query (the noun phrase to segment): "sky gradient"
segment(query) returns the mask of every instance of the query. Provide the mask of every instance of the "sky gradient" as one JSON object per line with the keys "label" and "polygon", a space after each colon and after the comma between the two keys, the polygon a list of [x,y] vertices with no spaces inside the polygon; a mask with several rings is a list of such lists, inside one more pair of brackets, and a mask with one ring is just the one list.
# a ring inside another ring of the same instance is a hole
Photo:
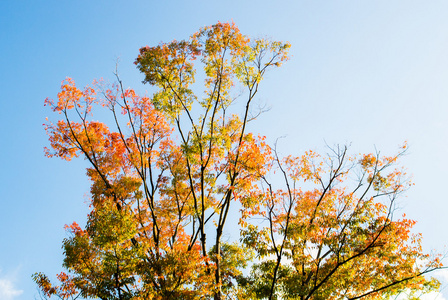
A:
{"label": "sky gradient", "polygon": [[[414,231],[423,233],[423,245],[426,252],[443,252],[448,241],[448,197],[444,189],[446,185],[448,133],[448,1],[282,1],[176,1],[21,1],[5,0],[0,2],[0,143],[1,187],[0,232],[0,300],[18,300],[33,299],[38,294],[30,274],[41,271],[51,276],[62,270],[61,240],[66,236],[63,226],[74,221],[85,224],[89,184],[85,175],[86,162],[80,159],[69,162],[44,157],[43,149],[48,143],[42,124],[52,111],[43,106],[45,97],[56,98],[62,80],[68,76],[73,78],[79,87],[102,77],[112,81],[116,63],[124,84],[144,93],[147,88],[141,84],[143,77],[133,64],[140,47],[187,38],[201,27],[216,23],[234,21],[243,34],[291,42],[291,60],[280,68],[268,73],[256,100],[272,108],[249,128],[263,134],[271,142],[282,136],[279,147],[284,154],[299,154],[308,149],[324,152],[326,145],[350,144],[352,153],[380,151],[392,155],[405,140],[411,148],[401,162],[413,176],[414,185],[400,201],[400,212],[418,221]],[[447,289],[437,299],[448,299]],[[448,278],[439,274],[446,287]]]}

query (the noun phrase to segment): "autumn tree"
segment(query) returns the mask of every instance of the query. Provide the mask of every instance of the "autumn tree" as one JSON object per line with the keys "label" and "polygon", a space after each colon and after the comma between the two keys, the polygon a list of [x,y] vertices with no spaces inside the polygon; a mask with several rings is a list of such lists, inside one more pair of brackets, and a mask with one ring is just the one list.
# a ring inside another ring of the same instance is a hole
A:
{"label": "autumn tree", "polygon": [[[251,275],[240,281],[246,298],[291,299],[382,299],[405,292],[411,296],[430,291],[438,287],[437,279],[427,280],[423,275],[441,267],[441,255],[432,257],[422,253],[421,236],[410,233],[415,221],[406,218],[404,213],[401,219],[393,220],[397,197],[412,185],[403,169],[396,167],[396,162],[407,149],[406,143],[396,156],[382,156],[378,153],[358,156],[349,156],[347,147],[336,147],[325,158],[310,150],[300,157],[290,156],[280,159],[275,151],[274,164],[283,178],[283,187],[276,189],[266,176],[261,176],[262,184],[241,197],[245,213],[241,219],[241,236],[244,244],[254,249],[261,260],[252,267]],[[258,227],[252,220],[265,220]]]}
{"label": "autumn tree", "polygon": [[[393,220],[395,198],[408,187],[400,170],[389,171],[399,156],[382,158],[371,154],[359,158],[349,157],[345,148],[325,159],[311,151],[303,156],[282,158],[265,142],[265,138],[247,131],[247,124],[259,115],[252,106],[265,73],[286,61],[289,44],[243,36],[234,24],[219,23],[201,29],[188,39],[141,48],[135,63],[144,76],[144,81],[156,90],[151,96],[139,96],[133,89],[125,88],[117,74],[117,83],[109,86],[100,81],[80,90],[71,79],[64,80],[56,102],[48,98],[45,103],[61,117],[55,124],[49,121],[45,124],[51,147],[45,150],[47,156],[70,160],[75,157],[84,157],[90,165],[86,172],[91,181],[91,209],[84,229],[76,223],[65,226],[70,236],[63,241],[65,273],[58,274],[60,285],[53,285],[44,273],[32,275],[44,297],[122,299],[354,299],[362,297],[374,299],[408,290],[435,289],[438,283],[421,276],[441,266],[440,262],[422,254],[419,237],[409,233],[414,221],[406,219]],[[93,120],[94,109],[109,111],[114,122],[107,124]],[[275,189],[270,173],[282,174],[285,188]],[[235,234],[231,242],[223,241],[224,230],[230,227]],[[194,79],[201,68],[204,89],[200,90]],[[230,215],[240,215],[239,227],[227,223]],[[253,271],[245,275],[249,262]]]}

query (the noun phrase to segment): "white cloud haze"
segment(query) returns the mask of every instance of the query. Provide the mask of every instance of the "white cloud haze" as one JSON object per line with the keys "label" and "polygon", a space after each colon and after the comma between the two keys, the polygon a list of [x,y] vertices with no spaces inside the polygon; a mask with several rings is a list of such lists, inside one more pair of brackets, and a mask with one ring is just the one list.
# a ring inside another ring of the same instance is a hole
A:
{"label": "white cloud haze", "polygon": [[19,296],[23,293],[23,290],[21,290],[17,289],[14,285],[15,280],[14,279],[14,274],[10,275],[6,275],[0,276],[0,300],[12,300]]}

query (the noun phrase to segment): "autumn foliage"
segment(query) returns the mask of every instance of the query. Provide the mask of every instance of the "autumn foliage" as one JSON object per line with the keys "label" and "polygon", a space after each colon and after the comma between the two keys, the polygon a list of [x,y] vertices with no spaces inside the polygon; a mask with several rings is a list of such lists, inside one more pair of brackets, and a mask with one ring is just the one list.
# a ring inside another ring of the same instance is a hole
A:
{"label": "autumn foliage", "polygon": [[[55,286],[43,272],[32,275],[43,297],[109,299],[359,299],[379,299],[404,292],[430,291],[438,287],[437,281],[421,276],[442,266],[438,257],[430,257],[422,252],[420,235],[411,233],[415,221],[404,218],[394,219],[396,198],[411,185],[404,171],[397,167],[397,161],[405,149],[405,145],[396,156],[384,157],[377,154],[350,156],[346,147],[333,149],[325,156],[310,151],[301,156],[280,157],[276,150],[267,144],[264,137],[248,132],[246,125],[258,116],[251,105],[265,73],[287,61],[289,44],[244,36],[234,24],[220,23],[201,29],[187,40],[142,47],[135,63],[144,76],[144,82],[156,89],[152,96],[140,96],[134,90],[124,87],[117,75],[117,83],[110,86],[101,81],[83,89],[78,88],[72,79],[64,80],[56,101],[49,99],[44,101],[60,118],[54,123],[47,121],[45,126],[51,145],[45,149],[46,156],[69,160],[81,156],[90,163],[87,174],[91,182],[91,209],[84,229],[76,223],[65,226],[70,236],[63,241],[65,273],[56,275],[60,283]],[[110,124],[92,120],[97,111],[110,112]],[[194,79],[202,68],[203,90]],[[225,232],[234,234],[231,238],[222,238]]]}

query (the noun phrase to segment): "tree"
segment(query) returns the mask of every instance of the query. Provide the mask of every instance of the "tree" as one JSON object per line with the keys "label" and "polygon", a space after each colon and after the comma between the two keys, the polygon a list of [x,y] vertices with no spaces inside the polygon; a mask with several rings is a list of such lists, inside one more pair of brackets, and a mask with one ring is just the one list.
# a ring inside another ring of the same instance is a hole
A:
{"label": "tree", "polygon": [[[381,157],[379,153],[348,157],[347,147],[334,149],[326,158],[311,151],[300,157],[289,156],[280,161],[275,151],[274,161],[284,179],[285,188],[275,190],[267,178],[263,175],[264,188],[251,190],[242,202],[247,211],[242,220],[242,238],[245,244],[252,247],[263,260],[253,266],[251,275],[241,282],[245,289],[258,298],[281,299],[380,299],[405,292],[414,295],[436,288],[438,284],[436,280],[428,280],[421,276],[442,266],[438,255],[431,260],[429,256],[422,253],[420,235],[412,235],[410,231],[416,221],[404,218],[393,221],[394,207],[397,197],[411,185],[403,169],[392,167],[407,148],[406,143],[397,155],[389,157]],[[267,226],[259,228],[246,220],[250,218],[264,219]]]}
{"label": "tree", "polygon": [[[70,78],[63,81],[57,102],[47,98],[45,103],[62,118],[54,124],[49,121],[45,124],[52,148],[45,150],[48,157],[56,156],[66,160],[81,156],[91,164],[86,173],[91,181],[91,210],[84,230],[76,222],[65,227],[71,236],[63,241],[65,273],[58,274],[61,285],[53,285],[43,272],[32,275],[45,297],[119,299],[336,299],[377,298],[406,290],[435,289],[438,283],[421,275],[442,266],[438,258],[432,259],[422,253],[419,236],[409,234],[414,221],[405,219],[393,221],[393,205],[397,196],[407,188],[399,170],[387,172],[399,156],[384,158],[374,155],[347,158],[347,149],[339,150],[325,160],[312,151],[301,157],[280,158],[276,150],[269,147],[263,138],[247,131],[247,124],[260,114],[252,112],[253,101],[265,72],[286,62],[289,44],[244,36],[234,24],[220,23],[200,30],[185,41],[175,41],[141,49],[135,63],[145,77],[143,81],[156,89],[151,97],[139,96],[133,89],[125,89],[117,74],[117,83],[109,86],[99,81],[81,91]],[[229,216],[239,214],[240,235],[231,242],[223,242],[223,236]],[[93,108],[110,112],[113,121],[111,125],[92,120]],[[197,68],[194,63],[203,67],[205,91],[197,95],[195,79]],[[275,189],[269,179],[274,169],[282,174],[286,189]],[[246,91],[235,98],[235,89],[243,86]],[[252,269],[250,275],[243,275],[250,262]],[[356,181],[351,180],[352,173],[359,175]],[[242,113],[235,113],[241,107]]]}

